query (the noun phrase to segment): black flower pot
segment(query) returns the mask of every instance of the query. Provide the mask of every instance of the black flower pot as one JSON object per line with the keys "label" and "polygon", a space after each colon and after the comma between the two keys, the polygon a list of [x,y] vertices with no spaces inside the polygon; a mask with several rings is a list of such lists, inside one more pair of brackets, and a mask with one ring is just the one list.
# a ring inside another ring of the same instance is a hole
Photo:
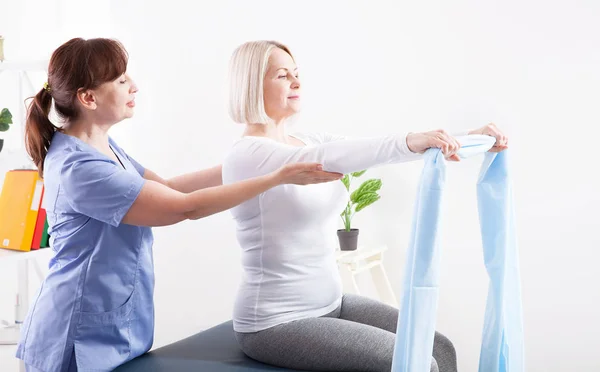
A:
{"label": "black flower pot", "polygon": [[352,251],[357,249],[357,242],[359,233],[359,229],[350,229],[350,231],[346,231],[345,229],[338,229],[337,233],[341,251]]}

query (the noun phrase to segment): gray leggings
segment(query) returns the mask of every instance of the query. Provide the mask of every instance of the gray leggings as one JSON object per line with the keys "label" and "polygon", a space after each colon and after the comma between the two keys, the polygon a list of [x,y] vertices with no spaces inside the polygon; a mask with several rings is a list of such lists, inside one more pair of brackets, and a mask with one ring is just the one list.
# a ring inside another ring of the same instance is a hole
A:
{"label": "gray leggings", "polygon": [[[243,352],[249,357],[262,362],[284,368],[313,371],[358,371],[389,372],[391,369],[398,315],[398,309],[374,300],[360,296],[347,294],[343,296],[342,305],[332,312],[321,317],[304,319],[282,324],[254,333],[236,333],[236,338]],[[457,372],[456,352],[451,341],[436,331],[430,372]]]}

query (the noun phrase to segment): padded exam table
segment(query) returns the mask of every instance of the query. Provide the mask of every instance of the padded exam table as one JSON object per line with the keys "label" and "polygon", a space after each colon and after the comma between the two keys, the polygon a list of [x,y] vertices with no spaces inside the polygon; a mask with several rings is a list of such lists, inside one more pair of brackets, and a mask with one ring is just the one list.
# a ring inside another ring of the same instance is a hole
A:
{"label": "padded exam table", "polygon": [[298,370],[284,369],[267,365],[248,358],[240,349],[234,335],[232,320],[231,320],[184,339],[151,351],[117,368],[114,372],[189,372],[193,371],[224,372],[276,371],[299,372]]}

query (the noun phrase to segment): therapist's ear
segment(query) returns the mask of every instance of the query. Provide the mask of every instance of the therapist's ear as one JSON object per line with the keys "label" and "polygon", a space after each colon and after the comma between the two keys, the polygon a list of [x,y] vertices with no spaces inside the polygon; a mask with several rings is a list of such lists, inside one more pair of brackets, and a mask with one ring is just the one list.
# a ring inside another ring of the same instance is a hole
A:
{"label": "therapist's ear", "polygon": [[93,91],[89,90],[79,89],[77,93],[77,99],[82,106],[87,109],[94,110],[97,108],[97,104],[95,95]]}

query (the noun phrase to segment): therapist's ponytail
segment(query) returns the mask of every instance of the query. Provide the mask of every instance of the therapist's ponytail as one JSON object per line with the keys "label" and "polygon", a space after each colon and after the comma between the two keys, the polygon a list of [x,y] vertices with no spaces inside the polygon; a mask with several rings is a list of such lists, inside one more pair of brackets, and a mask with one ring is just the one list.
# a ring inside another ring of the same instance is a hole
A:
{"label": "therapist's ponytail", "polygon": [[37,167],[41,178],[43,176],[43,164],[54,133],[58,129],[49,119],[49,114],[52,98],[48,88],[44,87],[34,96],[27,113],[25,138],[26,140],[26,148],[28,153]]}
{"label": "therapist's ponytail", "polygon": [[117,40],[101,38],[88,39],[74,38],[63,44],[53,52],[48,68],[48,79],[43,88],[32,98],[27,110],[25,143],[27,151],[37,167],[41,177],[43,177],[44,161],[49,149],[54,133],[62,130],[50,121],[49,114],[53,107],[60,121],[67,124],[76,120],[80,115],[80,109],[77,104],[77,92],[96,89],[102,84],[113,81],[121,76],[126,72],[128,61],[128,55],[122,44]]}

